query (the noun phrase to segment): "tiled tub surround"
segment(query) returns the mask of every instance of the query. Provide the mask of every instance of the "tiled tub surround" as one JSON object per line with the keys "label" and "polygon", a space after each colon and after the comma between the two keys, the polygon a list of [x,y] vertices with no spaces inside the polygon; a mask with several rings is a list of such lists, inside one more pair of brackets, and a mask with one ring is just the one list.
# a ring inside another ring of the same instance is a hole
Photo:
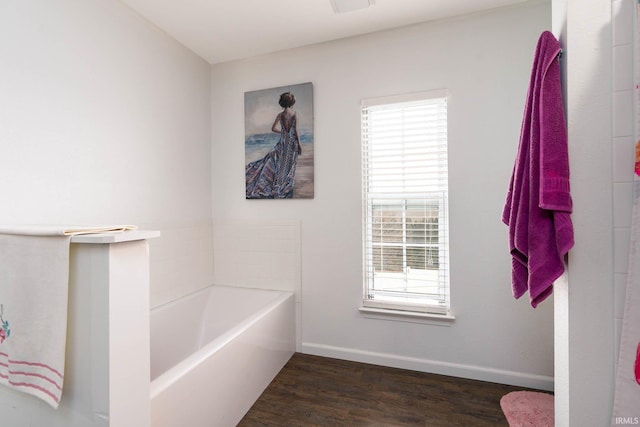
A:
{"label": "tiled tub surround", "polygon": [[634,81],[633,71],[634,19],[634,0],[612,0],[612,104],[613,200],[615,299],[615,337],[616,361],[619,344],[625,297],[631,228],[633,175],[635,154],[634,147],[634,109],[633,105]]}
{"label": "tiled tub surround", "polygon": [[302,323],[301,246],[301,224],[300,220],[251,221],[217,220],[213,226],[213,283],[217,285],[286,291],[295,293],[296,327],[296,350],[301,352],[302,332]]}
{"label": "tiled tub surround", "polygon": [[144,229],[160,230],[162,234],[162,239],[155,239],[149,242],[151,256],[150,261],[150,274],[151,278],[150,303],[152,308],[169,302],[207,287],[213,283],[213,232],[211,223],[203,222],[204,223],[183,224],[179,225],[159,223],[143,224]]}

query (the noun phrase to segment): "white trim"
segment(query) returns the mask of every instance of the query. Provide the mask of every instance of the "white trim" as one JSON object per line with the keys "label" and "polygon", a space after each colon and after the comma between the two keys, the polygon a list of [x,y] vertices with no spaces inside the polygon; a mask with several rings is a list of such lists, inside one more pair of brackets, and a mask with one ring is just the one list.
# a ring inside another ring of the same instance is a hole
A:
{"label": "white trim", "polygon": [[109,233],[73,235],[70,240],[73,243],[96,244],[108,244],[142,240],[147,240],[153,238],[160,237],[160,231],[150,230],[131,230],[123,232]]}
{"label": "white trim", "polygon": [[380,105],[402,103],[406,102],[421,101],[427,99],[448,98],[449,94],[447,89],[437,89],[434,90],[387,96],[371,98],[366,98],[361,100],[361,107],[368,107]]}
{"label": "white trim", "polygon": [[340,347],[331,346],[322,344],[302,342],[302,353],[320,356],[391,367],[450,376],[497,383],[550,391],[554,390],[554,377],[498,369],[480,366],[460,364],[426,359]]}
{"label": "white trim", "polygon": [[437,304],[432,304],[424,303],[422,299],[417,302],[406,301],[409,298],[397,298],[397,302],[390,298],[388,299],[364,298],[362,302],[362,308],[392,311],[401,311],[415,313],[422,315],[432,315],[441,317],[442,316],[450,314],[448,307],[442,306]]}
{"label": "white trim", "polygon": [[364,317],[385,320],[400,321],[404,322],[429,324],[441,326],[451,326],[455,320],[455,316],[450,313],[438,314],[439,313],[413,311],[371,307],[365,306],[359,307],[359,311]]}

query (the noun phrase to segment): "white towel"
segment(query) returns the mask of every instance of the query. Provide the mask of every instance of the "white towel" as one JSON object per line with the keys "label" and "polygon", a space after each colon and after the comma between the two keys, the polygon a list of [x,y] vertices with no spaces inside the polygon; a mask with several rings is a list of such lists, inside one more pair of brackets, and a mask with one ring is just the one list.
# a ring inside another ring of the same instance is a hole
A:
{"label": "white towel", "polygon": [[18,225],[4,226],[0,225],[0,234],[22,235],[29,236],[70,236],[88,234],[116,233],[138,229],[133,225],[96,226],[53,225]]}
{"label": "white towel", "polygon": [[122,231],[137,228],[133,226],[101,227],[60,227],[38,226],[0,227],[0,383],[19,391],[33,395],[45,401],[54,408],[58,407],[62,393],[64,376],[69,272],[69,250],[71,235]]}

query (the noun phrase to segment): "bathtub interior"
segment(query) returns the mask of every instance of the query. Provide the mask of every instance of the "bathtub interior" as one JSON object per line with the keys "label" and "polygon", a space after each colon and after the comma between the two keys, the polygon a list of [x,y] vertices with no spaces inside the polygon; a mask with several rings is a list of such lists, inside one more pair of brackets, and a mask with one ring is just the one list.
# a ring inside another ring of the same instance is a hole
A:
{"label": "bathtub interior", "polygon": [[150,331],[151,377],[152,381],[185,358],[194,353],[199,347],[198,339],[202,319],[208,298],[201,291],[178,300],[153,309],[150,314]]}
{"label": "bathtub interior", "polygon": [[215,340],[240,328],[276,300],[282,297],[283,292],[258,289],[250,289],[215,285],[204,289],[175,301],[153,309],[150,314],[151,376],[152,381]]}
{"label": "bathtub interior", "polygon": [[[213,286],[211,288],[152,311],[152,360],[154,375],[150,388],[151,418],[153,427],[174,427],[180,425],[195,427],[211,427],[236,425],[256,401],[263,391],[295,352],[295,296],[293,292]],[[177,349],[183,340],[189,350]],[[181,328],[190,328],[188,332],[181,336]],[[177,334],[175,341],[167,334]]]}

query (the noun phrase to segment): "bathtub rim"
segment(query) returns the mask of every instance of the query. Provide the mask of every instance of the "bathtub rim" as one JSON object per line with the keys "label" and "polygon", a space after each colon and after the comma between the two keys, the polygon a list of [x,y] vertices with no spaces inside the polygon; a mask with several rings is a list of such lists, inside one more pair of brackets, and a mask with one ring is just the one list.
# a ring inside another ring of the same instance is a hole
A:
{"label": "bathtub rim", "polygon": [[249,291],[254,290],[273,293],[279,295],[275,298],[266,306],[247,317],[241,322],[223,333],[210,342],[205,345],[164,372],[154,379],[150,381],[150,399],[152,400],[189,372],[193,366],[199,365],[210,356],[223,347],[251,326],[277,308],[289,298],[294,298],[295,303],[295,293],[290,291],[264,289],[262,288],[252,288],[214,284],[206,287],[175,300],[153,308],[151,311],[172,306],[187,298],[192,297],[200,293],[210,292],[212,288],[218,288],[241,289]]}

